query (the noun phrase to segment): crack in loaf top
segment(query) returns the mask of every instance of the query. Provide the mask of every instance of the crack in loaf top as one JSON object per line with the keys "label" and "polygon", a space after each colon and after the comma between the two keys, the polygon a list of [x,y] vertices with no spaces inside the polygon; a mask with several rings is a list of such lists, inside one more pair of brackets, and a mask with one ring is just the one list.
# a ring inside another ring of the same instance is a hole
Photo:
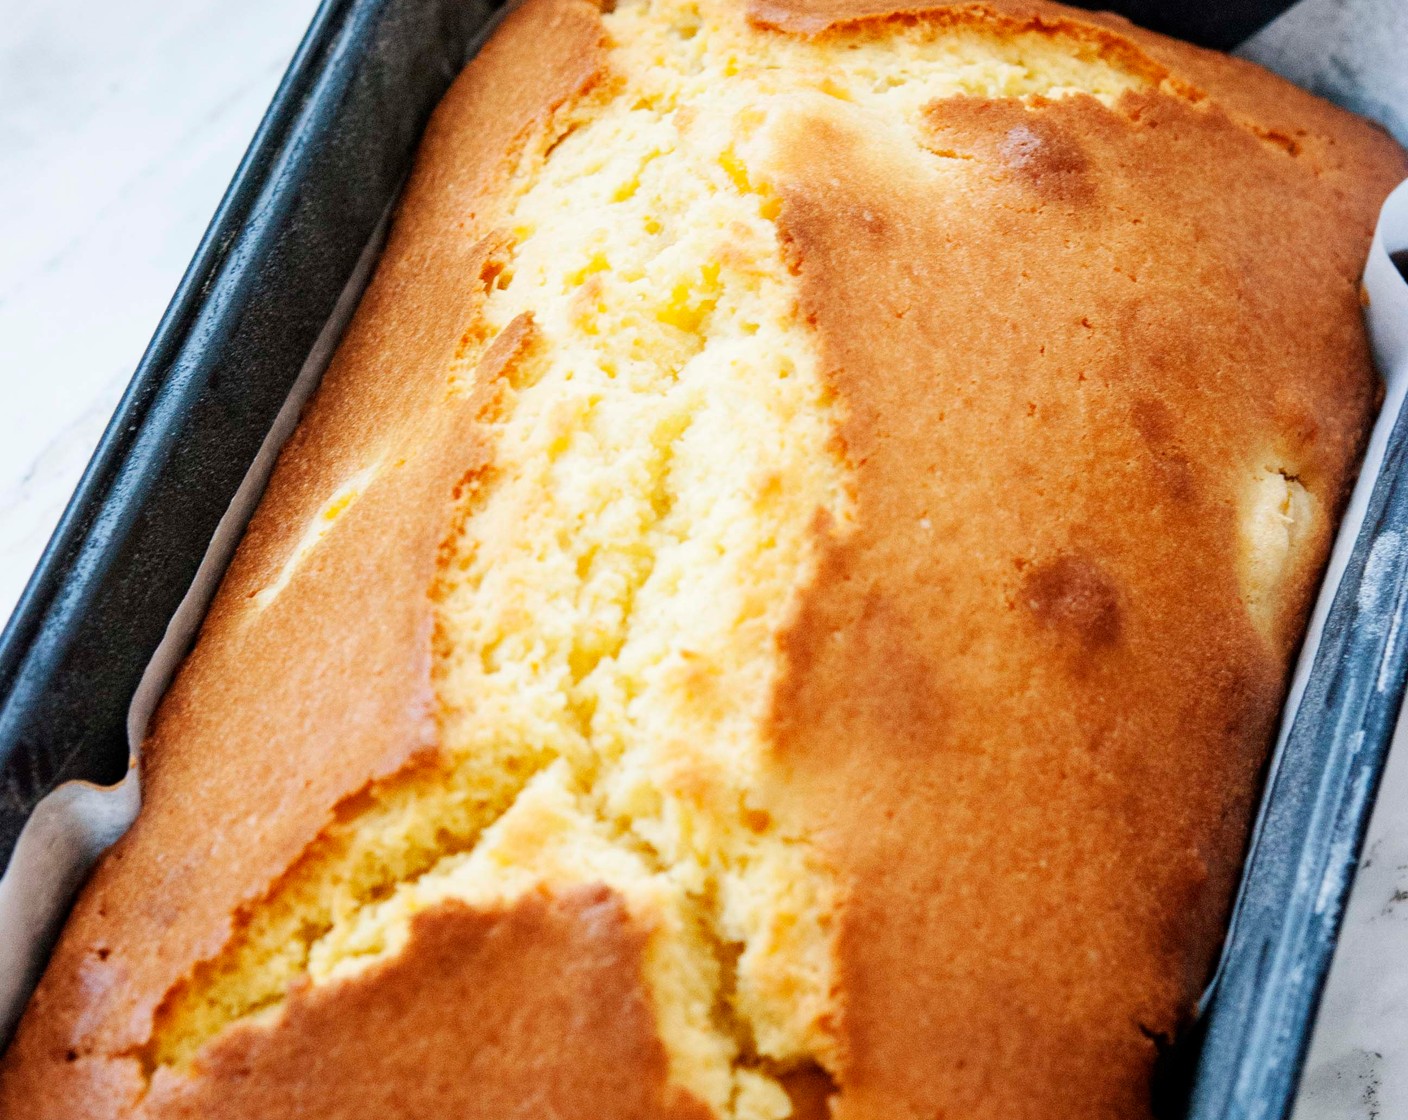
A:
{"label": "crack in loaf top", "polygon": [[[781,828],[812,843],[837,886],[831,1002],[808,1045],[835,1085],[836,1116],[1146,1117],[1156,1038],[1171,1036],[1191,1009],[1220,932],[1287,666],[1377,397],[1357,307],[1357,280],[1377,205],[1404,170],[1402,153],[1378,131],[1245,64],[1169,42],[1113,19],[1035,3],[934,6],[757,0],[731,34],[817,54],[815,88],[789,88],[754,122],[736,174],[762,190],[790,268],[848,473],[846,514],[815,521],[813,574],[779,637],[766,723],[773,747],[756,787]],[[363,1116],[368,1098],[344,1089],[383,1079],[386,1115],[432,1115],[528,1095],[535,1078],[564,1116],[698,1114],[701,1099],[671,1083],[677,1063],[654,1001],[649,915],[589,888],[476,909],[450,902],[416,920],[400,955],[296,993],[272,1018],[238,1022],[194,1069],[147,1090],[154,1019],[168,999],[379,785],[437,766],[443,730],[432,671],[437,563],[457,509],[496,463],[490,431],[514,363],[536,345],[528,319],[448,396],[445,371],[493,340],[483,309],[505,268],[513,178],[561,138],[571,114],[619,96],[600,13],[576,0],[531,0],[508,18],[435,113],[382,263],[316,400],[287,449],[192,655],[162,706],[142,762],[146,804],[139,822],[94,873],[0,1072],[0,1115],[47,1117],[258,1115],[265,1106]],[[958,88],[905,114],[879,115],[822,57],[855,41],[927,41],[956,28],[1002,41],[1026,34],[1121,79],[1100,91]],[[516,1019],[460,1051],[417,1018],[431,969],[470,999],[476,966]],[[710,312],[706,299],[679,306],[681,330]],[[734,1062],[780,1078],[741,1042]],[[358,1030],[395,1032],[381,1047],[358,1046]],[[471,1076],[489,1086],[467,1103],[453,1094]],[[742,1109],[741,1079],[715,1112]]]}

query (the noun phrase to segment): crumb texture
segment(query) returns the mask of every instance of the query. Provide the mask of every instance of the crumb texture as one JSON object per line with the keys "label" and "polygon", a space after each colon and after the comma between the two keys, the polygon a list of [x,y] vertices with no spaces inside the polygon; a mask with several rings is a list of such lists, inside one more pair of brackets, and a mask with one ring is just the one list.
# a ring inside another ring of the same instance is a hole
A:
{"label": "crumb texture", "polygon": [[1216,945],[1284,675],[1375,398],[1354,287],[1375,205],[1404,164],[1356,124],[1200,54],[1091,15],[1015,0],[913,12],[867,0],[525,0],[472,62],[434,118],[381,264],[318,395],[288,446],[197,646],[161,708],[144,765],[144,815],[90,884],[0,1075],[0,1113],[54,1118],[533,1115],[631,1120],[851,1120],[913,1116],[1145,1119],[1155,1039],[1178,1030]]}
{"label": "crumb texture", "polygon": [[[850,515],[848,472],[828,391],[775,225],[780,201],[768,178],[770,126],[815,98],[842,100],[906,145],[918,146],[924,107],[937,98],[1091,95],[1109,100],[1148,83],[1083,45],[1033,33],[1002,37],[983,25],[849,33],[814,42],[752,30],[734,5],[636,0],[608,13],[610,84],[559,118],[543,150],[515,173],[481,318],[444,378],[448,398],[473,392],[489,368],[498,380],[487,415],[492,463],[466,478],[435,586],[434,666],[443,759],[348,806],[311,854],[252,914],[237,939],[169,999],[146,1057],[150,1066],[188,1067],[197,1050],[234,1020],[279,1006],[298,976],[318,984],[353,974],[405,946],[414,915],[454,899],[492,908],[539,887],[608,883],[653,930],[644,964],[675,1080],[722,1116],[784,1117],[792,1106],[778,1078],[817,1065],[835,1068],[833,942],[839,887],[821,855],[762,798],[766,714],[777,671],[776,641],[814,567],[813,527],[844,536]],[[325,500],[279,577],[254,600],[266,606],[366,485],[375,465],[354,475]]]}

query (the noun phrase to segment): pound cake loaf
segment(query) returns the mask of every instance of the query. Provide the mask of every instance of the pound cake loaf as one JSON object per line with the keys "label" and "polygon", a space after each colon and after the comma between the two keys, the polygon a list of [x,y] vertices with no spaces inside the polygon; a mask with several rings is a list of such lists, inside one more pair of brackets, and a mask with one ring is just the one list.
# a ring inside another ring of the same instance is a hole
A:
{"label": "pound cake loaf", "polygon": [[467,67],[433,118],[378,270],[320,390],[288,445],[191,655],[165,698],[142,754],[142,816],[92,875],[0,1069],[0,1116],[17,1119],[352,1118],[1148,1120],[1156,1061],[1190,1017],[1219,945],[1290,660],[1377,402],[1357,284],[1379,203],[1406,168],[1386,135],[1251,66],[1145,33],[1116,18],[1025,0],[907,6],[892,0],[526,0]]}

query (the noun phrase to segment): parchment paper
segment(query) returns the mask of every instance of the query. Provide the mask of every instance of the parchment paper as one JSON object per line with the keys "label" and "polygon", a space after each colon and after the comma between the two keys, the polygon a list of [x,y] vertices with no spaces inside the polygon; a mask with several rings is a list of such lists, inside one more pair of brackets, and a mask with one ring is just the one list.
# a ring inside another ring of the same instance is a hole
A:
{"label": "parchment paper", "polygon": [[101,787],[85,782],[67,782],[41,800],[22,831],[0,883],[0,1051],[4,1047],[38,977],[75,894],[97,857],[128,829],[141,803],[136,761],[151,718],[177,667],[189,648],[252,513],[262,495],[278,455],[322,375],[359,300],[384,241],[392,208],[388,206],[264,442],[215,533],[195,578],[146,669],[128,711],[127,728],[130,759],[128,773],[116,786]]}
{"label": "parchment paper", "polygon": [[[7,1039],[38,976],[74,894],[95,859],[130,825],[140,801],[135,761],[151,715],[193,637],[283,445],[326,366],[363,289],[385,236],[388,209],[268,437],[217,531],[194,582],[145,673],[129,711],[128,735],[133,764],[123,782],[105,789],[86,783],[67,783],[42,800],[23,831],[0,884],[0,1048]],[[1377,120],[1408,144],[1408,0],[1304,0],[1236,52],[1278,71],[1299,84]],[[1389,388],[1358,485],[1340,532],[1287,702],[1287,714],[1299,703],[1328,608],[1360,526],[1373,482],[1382,463],[1387,436],[1408,392],[1408,290],[1386,253],[1408,247],[1408,191],[1401,187],[1390,202],[1365,275],[1371,301],[1368,315],[1376,356]],[[1332,1025],[1322,1021],[1316,1040]]]}

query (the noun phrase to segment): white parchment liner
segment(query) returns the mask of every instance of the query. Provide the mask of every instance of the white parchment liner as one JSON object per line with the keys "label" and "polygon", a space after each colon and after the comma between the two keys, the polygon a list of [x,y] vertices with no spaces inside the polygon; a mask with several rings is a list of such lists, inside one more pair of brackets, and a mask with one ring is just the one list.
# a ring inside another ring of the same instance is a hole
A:
{"label": "white parchment liner", "polygon": [[124,780],[108,788],[77,780],[60,785],[39,803],[22,831],[0,883],[0,1051],[5,1044],[44,965],[76,891],[99,855],[128,829],[141,803],[136,761],[151,718],[198,629],[271,474],[281,447],[294,430],[305,404],[316,387],[361,296],[385,239],[392,208],[388,206],[251,466],[217,528],[191,586],[168,625],[132,699],[127,719],[130,766]]}
{"label": "white parchment liner", "polygon": [[[70,781],[41,800],[22,832],[0,884],[0,1049],[8,1038],[39,975],[77,889],[100,854],[125,831],[141,804],[136,759],[151,717],[197,630],[271,473],[278,454],[323,373],[364,288],[383,243],[390,215],[389,206],[251,467],[215,533],[196,576],[146,670],[129,709],[127,727],[131,764],[124,780],[110,788]],[[1378,366],[1388,389],[1351,502],[1342,523],[1289,692],[1272,765],[1274,771],[1305,686],[1332,598],[1343,574],[1383,460],[1388,437],[1408,393],[1408,288],[1388,254],[1408,248],[1408,186],[1406,182],[1386,202],[1364,277],[1371,304],[1366,313]],[[1239,51],[1323,94],[1393,125],[1408,121],[1408,82],[1399,101],[1395,65],[1368,66],[1359,75],[1333,63],[1326,45],[1344,51],[1357,35],[1380,39],[1362,10],[1396,5],[1399,12],[1408,11],[1399,0],[1357,0],[1361,23],[1343,27],[1344,0],[1307,0]],[[1320,80],[1326,71],[1303,60],[1325,56],[1330,79]],[[1332,37],[1325,21],[1339,18]]]}

